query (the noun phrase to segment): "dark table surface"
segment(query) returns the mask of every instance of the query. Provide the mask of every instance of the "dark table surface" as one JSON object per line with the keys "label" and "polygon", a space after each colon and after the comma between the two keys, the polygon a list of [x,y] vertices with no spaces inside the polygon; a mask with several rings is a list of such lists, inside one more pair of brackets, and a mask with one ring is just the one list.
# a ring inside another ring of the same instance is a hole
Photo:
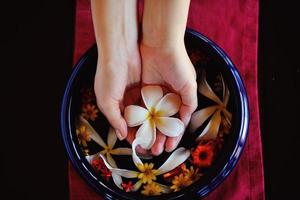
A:
{"label": "dark table surface", "polygon": [[[1,5],[1,72],[1,117],[0,167],[1,197],[8,195],[7,199],[68,199],[67,159],[59,132],[59,115],[60,103],[65,83],[71,71],[72,63],[75,4],[73,0],[59,1],[35,0],[37,1],[28,1],[12,2],[7,5]],[[284,3],[280,1],[260,1],[259,48],[259,88],[265,172],[266,195],[267,199],[293,199],[299,194],[299,162],[300,132],[298,128],[300,121],[300,64],[299,60],[300,54],[299,23],[300,15],[295,2]]]}

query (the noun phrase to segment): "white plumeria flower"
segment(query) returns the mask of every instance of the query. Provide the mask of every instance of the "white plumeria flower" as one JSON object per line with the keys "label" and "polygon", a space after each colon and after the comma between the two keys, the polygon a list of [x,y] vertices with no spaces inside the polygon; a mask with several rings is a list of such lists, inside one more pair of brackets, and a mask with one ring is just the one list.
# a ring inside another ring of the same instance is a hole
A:
{"label": "white plumeria flower", "polygon": [[[140,179],[140,180],[136,182],[134,186],[132,191],[136,191],[142,186],[140,185],[148,183],[150,184],[156,180],[156,176],[158,176],[170,171],[174,169],[184,162],[190,155],[190,151],[182,147],[175,150],[165,162],[157,169],[153,169],[154,165],[153,163],[143,163],[136,153],[136,146],[142,143],[141,138],[137,138],[132,144],[132,156],[134,163],[138,169],[140,171],[135,171],[123,169],[118,168],[111,166],[104,156],[100,154],[100,156],[103,160],[106,166],[111,172],[119,175],[126,178],[136,178]],[[168,193],[170,192],[170,188],[168,186],[160,184],[156,182],[162,189],[163,194],[164,193]]]}
{"label": "white plumeria flower", "polygon": [[229,96],[230,96],[228,87],[225,84],[221,74],[221,79],[223,90],[223,101],[221,101],[217,95],[213,91],[207,82],[205,72],[203,71],[198,88],[198,92],[217,103],[217,105],[213,105],[202,109],[192,114],[189,130],[190,132],[194,132],[197,129],[211,116],[212,116],[209,122],[197,139],[198,140],[202,139],[205,140],[215,139],[217,136],[222,118],[221,112],[227,122],[231,127],[231,120],[232,116],[230,112],[226,108],[229,100]]}
{"label": "white plumeria flower", "polygon": [[[129,155],[133,154],[131,148],[115,148],[114,150],[114,146],[117,140],[116,134],[114,129],[110,127],[107,139],[107,144],[105,143],[101,137],[96,131],[89,123],[87,120],[80,116],[79,121],[79,126],[83,125],[86,126],[87,130],[90,134],[91,139],[93,140],[102,147],[104,148],[103,150],[96,154],[88,156],[86,156],[86,158],[89,162],[90,163],[94,158],[98,158],[99,153],[100,154],[106,157],[107,160],[110,165],[114,167],[118,167],[115,161],[111,155]],[[122,179],[119,175],[112,172],[112,177],[115,183],[118,187],[122,189],[121,182],[122,184]]]}
{"label": "white plumeria flower", "polygon": [[146,108],[140,106],[134,105],[130,105],[125,108],[124,115],[125,118],[129,127],[133,127],[141,125],[138,130],[136,134],[136,138],[143,138],[142,148],[146,149],[150,149],[154,143],[156,138],[156,128],[163,134],[169,137],[175,137],[180,135],[184,130],[184,125],[182,121],[177,118],[169,117],[174,115],[178,112],[181,105],[181,100],[178,95],[173,93],[169,93],[163,96],[163,89],[159,86],[146,86],[141,89],[142,98]]}

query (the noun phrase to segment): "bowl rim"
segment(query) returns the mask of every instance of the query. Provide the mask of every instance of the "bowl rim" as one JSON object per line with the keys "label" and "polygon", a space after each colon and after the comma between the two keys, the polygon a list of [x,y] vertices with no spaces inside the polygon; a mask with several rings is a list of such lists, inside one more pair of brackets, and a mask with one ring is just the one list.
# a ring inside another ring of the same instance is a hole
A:
{"label": "bowl rim", "polygon": [[[249,110],[248,101],[245,88],[242,80],[236,67],[224,51],[213,41],[202,34],[188,27],[185,32],[200,39],[215,50],[225,62],[232,76],[235,86],[239,92],[237,92],[241,105],[240,109],[241,115],[241,123],[236,144],[234,149],[230,154],[229,159],[223,167],[212,180],[211,182],[197,191],[194,195],[199,198],[207,195],[211,192],[225,180],[233,170],[240,158],[247,140],[249,124]],[[60,116],[61,137],[68,157],[76,171],[87,183],[103,197],[107,199],[113,199],[124,198],[121,194],[111,189],[100,181],[92,174],[87,170],[88,168],[81,159],[72,138],[70,117],[71,95],[71,91],[75,80],[81,67],[89,57],[90,53],[93,49],[93,45],[79,60],[75,65],[67,82],[62,100]],[[177,196],[171,197],[171,199],[181,198],[186,195],[178,194]],[[130,197],[126,197],[126,199],[135,199]],[[94,181],[90,179],[94,177]],[[101,186],[99,188],[99,182]]]}

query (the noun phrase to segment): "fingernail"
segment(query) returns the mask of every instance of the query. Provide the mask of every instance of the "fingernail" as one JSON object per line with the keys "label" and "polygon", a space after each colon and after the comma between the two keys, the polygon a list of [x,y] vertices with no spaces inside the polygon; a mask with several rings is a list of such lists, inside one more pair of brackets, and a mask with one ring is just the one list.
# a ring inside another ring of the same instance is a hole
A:
{"label": "fingernail", "polygon": [[121,132],[118,130],[116,130],[116,134],[119,139],[120,140],[124,140],[125,138],[126,137],[122,136]]}

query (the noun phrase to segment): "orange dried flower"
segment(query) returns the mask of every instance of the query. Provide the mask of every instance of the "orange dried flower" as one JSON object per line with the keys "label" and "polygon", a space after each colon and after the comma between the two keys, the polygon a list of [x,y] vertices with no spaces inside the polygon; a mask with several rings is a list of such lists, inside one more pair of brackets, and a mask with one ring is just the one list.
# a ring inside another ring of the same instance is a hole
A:
{"label": "orange dried flower", "polygon": [[192,152],[192,159],[193,164],[197,167],[203,168],[211,166],[211,165],[213,161],[214,155],[214,151],[212,145],[208,144],[199,144],[196,149]]}
{"label": "orange dried flower", "polygon": [[100,111],[95,107],[97,106],[90,104],[84,104],[82,108],[83,113],[80,115],[83,117],[87,120],[89,120],[89,119],[93,121],[95,121],[96,117],[97,119],[98,114],[96,114]]}

